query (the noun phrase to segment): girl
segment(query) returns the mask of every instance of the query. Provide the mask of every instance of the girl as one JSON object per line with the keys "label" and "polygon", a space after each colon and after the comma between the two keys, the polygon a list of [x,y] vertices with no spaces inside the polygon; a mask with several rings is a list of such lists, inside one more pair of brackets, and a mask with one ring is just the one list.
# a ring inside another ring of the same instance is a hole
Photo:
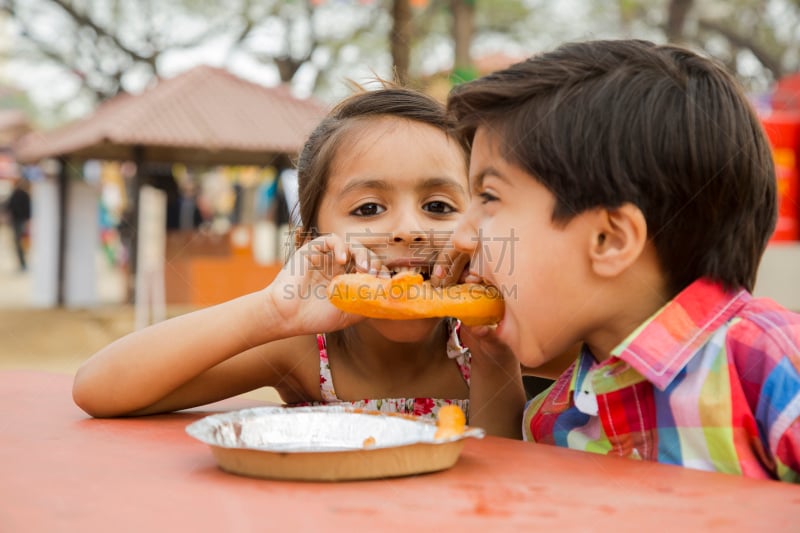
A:
{"label": "girl", "polygon": [[506,351],[489,345],[484,357],[473,358],[457,337],[461,326],[452,320],[433,319],[396,321],[369,319],[340,312],[326,300],[326,286],[333,276],[347,271],[370,272],[384,276],[413,268],[429,275],[437,257],[444,252],[457,220],[468,204],[467,158],[463,147],[448,134],[450,126],[442,105],[422,94],[397,87],[358,93],[338,105],[310,135],[298,162],[300,214],[304,227],[296,233],[298,248],[272,283],[264,289],[223,304],[180,316],[130,334],[107,346],[84,363],[75,376],[73,400],[89,414],[99,417],[160,413],[202,405],[265,386],[273,386],[287,405],[345,403],[364,408],[435,416],[439,406],[453,402],[470,414],[470,423],[498,435],[518,437],[524,397],[518,361]]}

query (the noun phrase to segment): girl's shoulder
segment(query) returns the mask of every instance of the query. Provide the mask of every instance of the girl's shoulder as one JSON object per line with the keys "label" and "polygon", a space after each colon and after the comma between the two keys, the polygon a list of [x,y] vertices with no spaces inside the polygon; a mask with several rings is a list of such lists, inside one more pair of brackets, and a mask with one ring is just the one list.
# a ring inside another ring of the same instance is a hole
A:
{"label": "girl's shoulder", "polygon": [[269,385],[275,388],[279,393],[284,402],[311,401],[319,398],[319,352],[316,335],[305,335],[278,340],[255,347],[249,351],[251,360],[249,365],[256,373],[260,367],[269,377]]}

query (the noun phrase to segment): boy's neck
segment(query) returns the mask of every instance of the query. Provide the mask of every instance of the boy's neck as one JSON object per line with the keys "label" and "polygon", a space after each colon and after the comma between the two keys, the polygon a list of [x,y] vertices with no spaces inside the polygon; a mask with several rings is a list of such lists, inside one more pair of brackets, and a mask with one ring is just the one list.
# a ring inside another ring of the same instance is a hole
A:
{"label": "boy's neck", "polygon": [[605,309],[600,315],[605,317],[599,325],[587,334],[585,341],[599,363],[611,357],[611,352],[642,324],[674,297],[669,291],[667,282],[660,269],[644,261],[632,267],[622,275],[606,284],[601,289],[606,295],[601,304]]}

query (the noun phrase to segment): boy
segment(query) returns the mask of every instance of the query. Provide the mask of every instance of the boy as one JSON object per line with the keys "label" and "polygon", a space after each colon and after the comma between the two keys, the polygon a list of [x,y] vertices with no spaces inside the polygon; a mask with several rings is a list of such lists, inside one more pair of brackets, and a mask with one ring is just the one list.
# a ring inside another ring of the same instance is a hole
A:
{"label": "boy", "polygon": [[714,63],[682,48],[632,40],[572,43],[454,89],[448,103],[465,141],[471,144],[470,183],[474,198],[455,234],[456,249],[474,256],[469,271],[506,294],[506,313],[495,333],[526,366],[536,367],[552,360],[578,340],[584,343],[579,357],[551,387],[528,403],[522,429],[527,440],[746,476],[797,481],[800,473],[800,317],[770,301],[751,297],[757,268],[776,221],[776,183],[769,145],[758,120],[734,79]]}

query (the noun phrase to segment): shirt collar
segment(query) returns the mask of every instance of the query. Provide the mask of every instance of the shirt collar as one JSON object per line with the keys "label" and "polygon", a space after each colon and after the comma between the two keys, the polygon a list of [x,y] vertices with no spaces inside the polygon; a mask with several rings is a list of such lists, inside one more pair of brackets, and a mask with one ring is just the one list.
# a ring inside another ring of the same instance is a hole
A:
{"label": "shirt collar", "polygon": [[700,279],[691,284],[646,321],[610,353],[626,362],[661,390],[666,389],[697,351],[720,326],[732,318],[752,297],[744,290],[726,292],[721,285],[706,279]]}

